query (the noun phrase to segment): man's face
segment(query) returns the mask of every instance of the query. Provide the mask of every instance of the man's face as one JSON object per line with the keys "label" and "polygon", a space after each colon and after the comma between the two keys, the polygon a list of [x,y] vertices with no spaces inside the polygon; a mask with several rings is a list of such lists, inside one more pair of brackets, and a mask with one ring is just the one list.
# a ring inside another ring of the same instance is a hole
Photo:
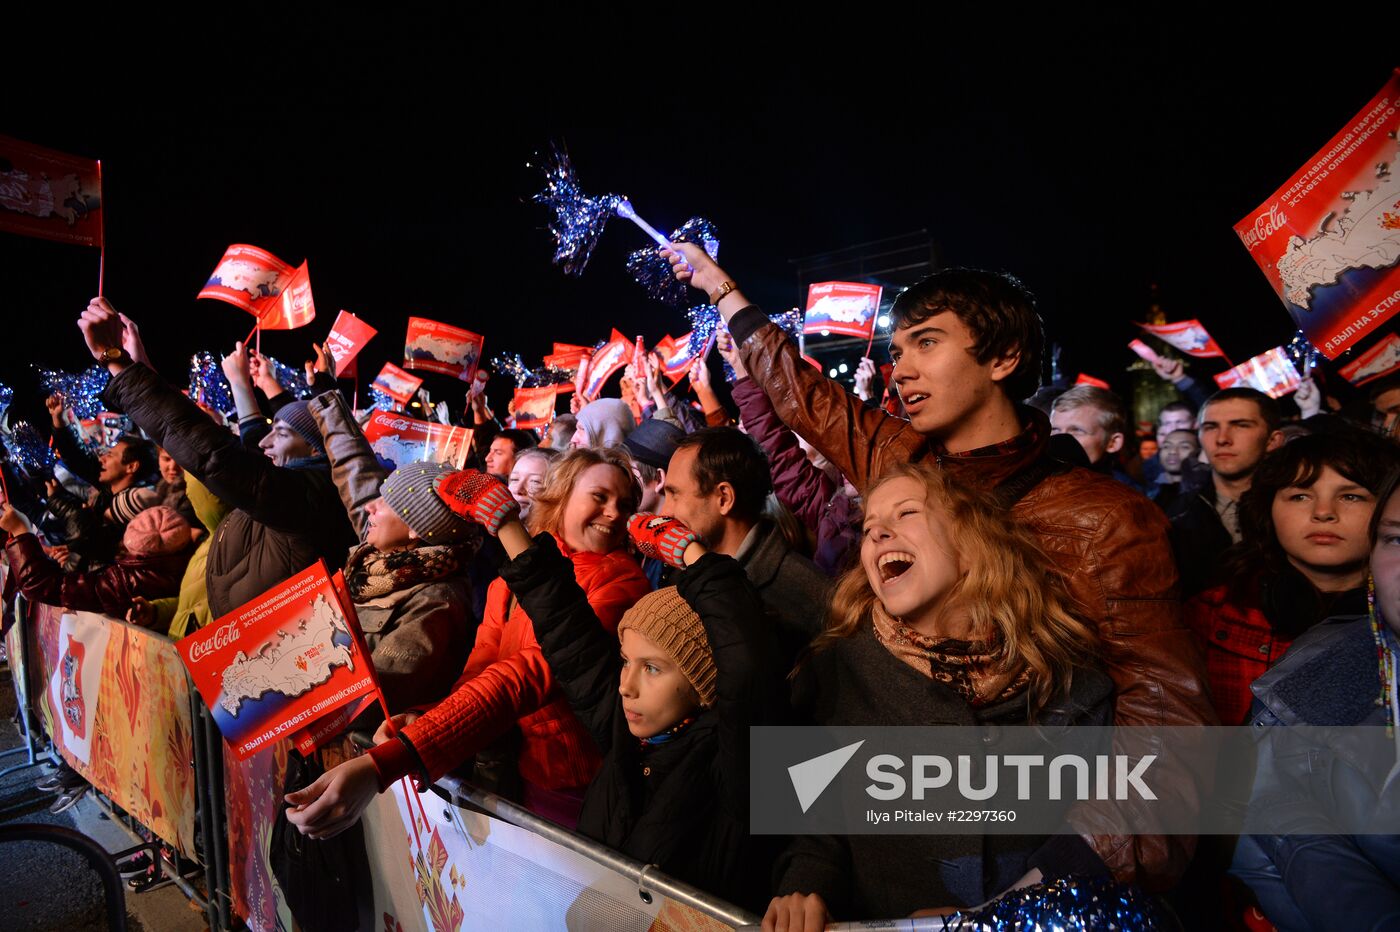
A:
{"label": "man's face", "polygon": [[312,456],[314,451],[310,444],[286,423],[282,421],[274,421],[270,431],[258,445],[275,465],[282,466],[293,460]]}
{"label": "man's face", "polygon": [[1384,392],[1377,396],[1373,404],[1377,415],[1382,419],[1382,423],[1388,426],[1394,423],[1396,419],[1400,417],[1400,386]]}
{"label": "man's face", "polygon": [[501,437],[496,437],[492,441],[485,457],[486,472],[504,479],[508,478],[515,464],[515,445],[511,440]]}
{"label": "man's face", "polygon": [[894,332],[891,339],[892,378],[913,428],[958,453],[958,435],[970,427],[977,413],[991,403],[1001,391],[999,383],[1014,372],[1018,358],[1013,357],[978,363],[971,352],[974,340],[966,325],[952,311],[945,311]]}
{"label": "man's face", "polygon": [[1193,431],[1195,427],[1194,418],[1189,411],[1175,410],[1165,411],[1159,415],[1156,436],[1159,447],[1168,435],[1174,431],[1181,430]]}
{"label": "man's face", "polygon": [[124,441],[117,444],[99,455],[99,480],[102,484],[109,485],[120,482],[134,472],[137,464],[123,462],[127,454],[127,445]]}
{"label": "man's face", "polygon": [[1197,457],[1199,453],[1199,443],[1195,433],[1189,430],[1177,430],[1169,433],[1161,443],[1158,453],[1159,462],[1164,472],[1169,475],[1178,476],[1182,473],[1184,463]]}
{"label": "man's face", "polygon": [[726,519],[720,504],[720,486],[703,495],[694,474],[694,466],[698,453],[697,447],[684,447],[675,451],[665,472],[665,499],[660,511],[663,515],[675,517],[697,534],[703,544],[712,548],[723,539]]}
{"label": "man's face", "polygon": [[1119,432],[1110,433],[1102,424],[1104,414],[1097,409],[1088,405],[1066,410],[1062,409],[1051,411],[1051,434],[1069,434],[1083,447],[1091,464],[1097,464],[1106,456],[1121,449],[1124,443],[1124,435]]}
{"label": "man's face", "polygon": [[1270,431],[1255,402],[1244,398],[1232,398],[1210,404],[1203,410],[1198,434],[1202,448],[1214,472],[1224,480],[1249,477],[1267,452],[1281,446],[1284,439],[1281,432]]}

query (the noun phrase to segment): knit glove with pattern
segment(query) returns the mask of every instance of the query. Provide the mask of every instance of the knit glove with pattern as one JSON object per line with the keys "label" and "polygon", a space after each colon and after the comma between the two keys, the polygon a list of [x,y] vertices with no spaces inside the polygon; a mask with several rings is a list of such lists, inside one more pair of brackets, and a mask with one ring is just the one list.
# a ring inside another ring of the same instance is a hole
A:
{"label": "knit glove with pattern", "polygon": [[478,523],[494,537],[507,521],[519,515],[519,507],[505,483],[493,476],[475,470],[465,469],[453,474],[441,481],[436,489],[437,493],[453,512],[466,519]]}
{"label": "knit glove with pattern", "polygon": [[684,568],[683,556],[688,546],[699,540],[695,533],[676,518],[638,512],[629,520],[628,531],[638,550],[645,556],[660,560],[673,567]]}

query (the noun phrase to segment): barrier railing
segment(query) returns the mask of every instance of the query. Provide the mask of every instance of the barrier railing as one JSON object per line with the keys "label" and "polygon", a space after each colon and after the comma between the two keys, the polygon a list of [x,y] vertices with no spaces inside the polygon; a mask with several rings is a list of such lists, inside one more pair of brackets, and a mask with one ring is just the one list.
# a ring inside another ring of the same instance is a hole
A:
{"label": "barrier railing", "polygon": [[[285,741],[243,762],[232,755],[191,683],[172,641],[110,617],[65,611],[36,603],[25,613],[21,635],[12,639],[24,699],[64,760],[136,821],[203,867],[207,896],[202,898],[210,928],[223,932],[244,923],[252,930],[294,928],[295,920],[271,872],[269,846],[281,801],[291,744]],[[372,883],[364,904],[376,928],[398,932],[486,927],[723,930],[756,923],[758,917],[460,780],[448,778],[421,795],[405,780],[379,795],[363,817],[365,851]],[[348,738],[320,752],[327,767],[361,752]]]}

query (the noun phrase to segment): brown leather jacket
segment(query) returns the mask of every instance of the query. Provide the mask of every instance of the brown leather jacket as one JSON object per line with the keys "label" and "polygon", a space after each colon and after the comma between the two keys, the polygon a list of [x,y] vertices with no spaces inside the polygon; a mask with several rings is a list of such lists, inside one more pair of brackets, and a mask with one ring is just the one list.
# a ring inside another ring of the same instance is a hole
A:
{"label": "brown leather jacket", "polygon": [[[1116,686],[1114,724],[1126,726],[1215,724],[1217,720],[1208,697],[1200,649],[1182,621],[1175,566],[1165,516],[1148,499],[1110,478],[1079,467],[1045,477],[1013,505],[1012,514],[1035,532],[1042,547],[1060,569],[1082,615],[1095,623],[1103,645],[1103,661]],[[991,489],[1041,457],[1050,434],[1044,414],[1025,408],[1029,424],[1019,442],[962,455],[938,454],[906,420],[869,407],[806,363],[788,337],[755,306],[736,313],[729,326],[751,378],[764,389],[781,419],[833,462],[858,489],[893,464],[927,458],[969,484]],[[1159,888],[1171,885],[1185,869],[1195,848],[1192,836],[1114,834],[1087,809],[1070,817],[1117,879]],[[1156,764],[1172,795],[1159,791],[1157,806],[1200,808],[1200,777],[1173,765],[1169,753],[1160,753]],[[1143,824],[1147,814],[1138,812],[1135,824]]]}

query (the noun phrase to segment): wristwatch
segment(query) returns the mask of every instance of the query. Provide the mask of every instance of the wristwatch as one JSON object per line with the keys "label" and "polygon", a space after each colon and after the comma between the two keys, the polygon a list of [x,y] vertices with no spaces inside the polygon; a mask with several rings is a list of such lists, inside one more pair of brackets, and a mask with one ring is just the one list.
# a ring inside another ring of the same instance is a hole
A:
{"label": "wristwatch", "polygon": [[735,290],[735,284],[731,281],[727,280],[722,282],[717,291],[711,298],[711,303],[716,305],[726,296]]}
{"label": "wristwatch", "polygon": [[120,347],[110,347],[94,355],[98,362],[105,363],[110,363],[125,360],[129,360],[129,357],[124,349]]}

